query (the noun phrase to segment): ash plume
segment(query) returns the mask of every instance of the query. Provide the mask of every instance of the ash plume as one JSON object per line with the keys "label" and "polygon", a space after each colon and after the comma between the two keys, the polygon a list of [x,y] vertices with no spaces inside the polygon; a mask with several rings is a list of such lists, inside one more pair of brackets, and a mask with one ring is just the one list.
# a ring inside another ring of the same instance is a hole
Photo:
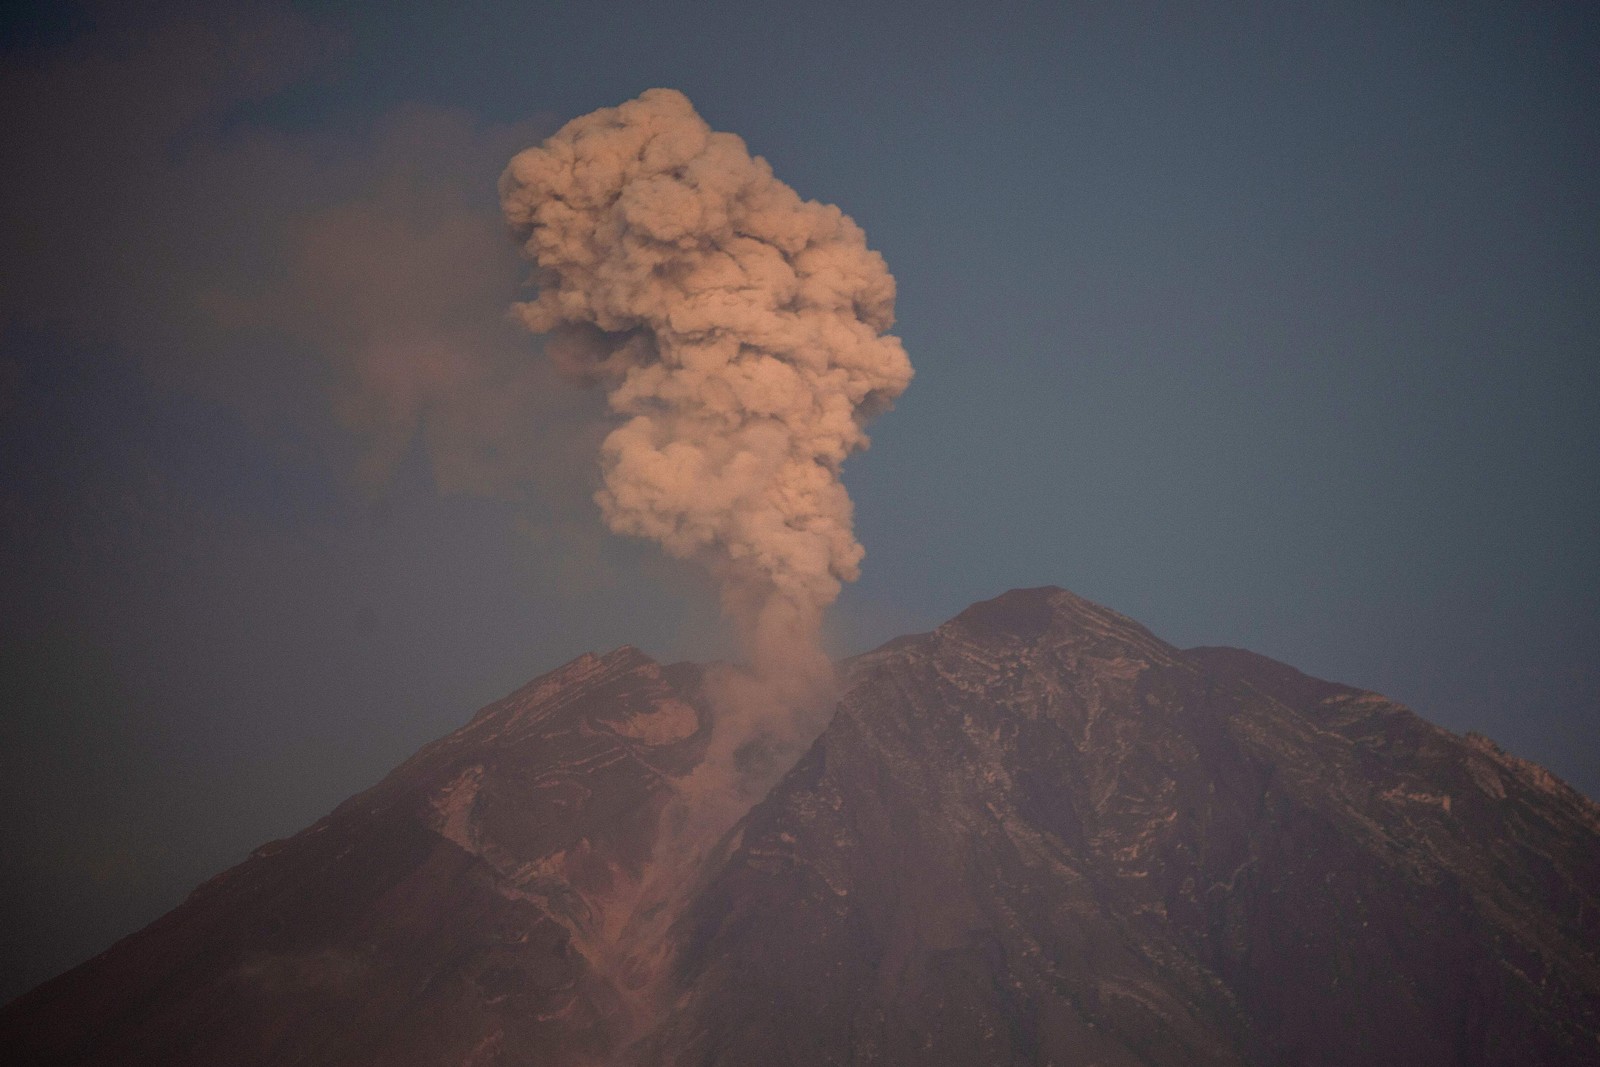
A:
{"label": "ash plume", "polygon": [[669,999],[670,929],[711,846],[789,765],[822,726],[833,696],[832,669],[818,642],[822,613],[857,574],[864,551],[852,533],[852,505],[839,476],[844,459],[869,443],[863,426],[905,390],[913,371],[892,326],[895,282],[856,224],[835,207],[801,199],[734,135],[712,131],[681,92],[654,88],[634,100],[584,116],[512,159],[500,182],[502,207],[534,269],[535,297],[514,308],[565,377],[603,388],[618,423],[600,446],[603,484],[595,498],[611,531],[656,540],[672,556],[696,560],[711,572],[742,643],[747,667],[713,672],[706,681],[713,722],[704,757],[662,813],[648,867],[595,903],[601,937],[575,931],[593,967],[610,977],[625,1006],[625,1045],[657,1023]]}
{"label": "ash plume", "polygon": [[783,736],[785,715],[817,698],[831,674],[818,640],[822,612],[857,575],[864,551],[853,535],[851,502],[839,477],[845,457],[869,444],[863,426],[905,390],[913,371],[899,340],[886,332],[893,323],[894,280],[857,225],[836,207],[802,199],[733,134],[712,131],[681,92],[653,88],[634,100],[575,119],[542,144],[514,156],[500,181],[502,208],[535,268],[536,296],[514,309],[529,330],[547,335],[546,350],[565,377],[602,387],[619,422],[600,447],[603,486],[595,496],[610,530],[657,540],[670,555],[697,560],[712,572],[750,664],[725,701],[746,724],[722,737]]}

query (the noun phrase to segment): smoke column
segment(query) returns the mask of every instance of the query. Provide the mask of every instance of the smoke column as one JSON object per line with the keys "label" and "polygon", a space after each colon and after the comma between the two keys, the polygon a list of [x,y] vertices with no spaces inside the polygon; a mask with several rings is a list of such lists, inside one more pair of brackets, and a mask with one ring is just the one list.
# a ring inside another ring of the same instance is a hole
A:
{"label": "smoke column", "polygon": [[595,498],[611,531],[654,539],[672,556],[696,560],[712,573],[744,648],[747,667],[710,672],[705,682],[713,721],[704,757],[663,810],[649,861],[639,874],[617,877],[574,931],[575,943],[620,998],[618,1052],[655,1025],[670,1002],[671,927],[710,848],[813,738],[833,700],[832,669],[818,642],[822,613],[857,572],[864,553],[853,535],[851,502],[839,478],[843,461],[868,443],[863,426],[905,390],[913,371],[898,339],[890,335],[895,283],[857,225],[836,207],[802,200],[734,135],[712,131],[681,92],[654,88],[632,101],[575,119],[542,144],[514,156],[500,181],[502,207],[534,268],[535,297],[514,308],[566,378],[602,387],[618,423],[601,445],[602,486]]}
{"label": "smoke column", "polygon": [[546,350],[566,377],[605,388],[611,410],[622,420],[601,445],[602,488],[595,497],[610,530],[656,540],[673,556],[698,560],[714,574],[749,661],[749,673],[723,681],[725,712],[747,720],[735,730],[717,726],[724,746],[765,735],[782,744],[786,716],[817,696],[832,675],[818,642],[822,612],[858,573],[863,551],[852,531],[852,505],[839,477],[842,461],[869,442],[863,425],[906,389],[913,371],[898,338],[885,334],[893,322],[894,280],[857,225],[836,207],[803,200],[735,135],[712,131],[679,91],[652,88],[634,100],[575,119],[539,146],[514,156],[500,181],[503,210],[534,267],[535,298],[514,308],[530,331],[547,335]]}

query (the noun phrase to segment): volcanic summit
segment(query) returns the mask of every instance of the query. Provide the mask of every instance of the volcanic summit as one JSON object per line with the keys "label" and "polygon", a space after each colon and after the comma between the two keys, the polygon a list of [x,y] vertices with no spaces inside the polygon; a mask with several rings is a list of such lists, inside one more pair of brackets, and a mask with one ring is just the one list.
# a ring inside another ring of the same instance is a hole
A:
{"label": "volcanic summit", "polygon": [[855,1064],[934,1065],[1595,1064],[1600,1053],[1600,806],[1483,737],[1452,735],[1380,695],[1314,678],[1242,649],[1175,649],[1133,621],[1058,588],[1015,590],[841,665],[841,696],[830,722],[803,756],[707,850],[676,854],[661,846],[680,782],[703,759],[712,725],[702,666],[658,664],[632,647],[576,659],[492,705],[300,834],[264,846],[150,926],[0,1010],[0,1059],[16,1064],[309,1065]]}

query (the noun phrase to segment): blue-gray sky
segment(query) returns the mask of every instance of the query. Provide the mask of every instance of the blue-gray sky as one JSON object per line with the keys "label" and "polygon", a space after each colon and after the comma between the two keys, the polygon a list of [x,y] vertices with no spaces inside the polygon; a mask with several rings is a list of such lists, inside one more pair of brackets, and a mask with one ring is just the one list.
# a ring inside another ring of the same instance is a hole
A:
{"label": "blue-gray sky", "polygon": [[1137,618],[1174,643],[1244,645],[1318,675],[1386,692],[1451,730],[1476,729],[1600,794],[1600,80],[1600,39],[1588,4],[404,4],[345,3],[8,7],[0,59],[5,286],[0,287],[0,852],[0,997],[16,993],[144,924],[262,841],[294,832],[507,689],[581,652],[631,642],[662,658],[709,657],[728,648],[705,582],[653,548],[605,535],[593,503],[599,400],[558,384],[503,314],[525,272],[498,216],[494,183],[508,156],[575,116],[662,84],[684,90],[713,127],[738,133],[804,196],[838,204],[860,223],[899,281],[898,328],[919,376],[846,471],[868,560],[831,615],[830,642],[841,653],[931,625],[1004,588],[1057,583]]}

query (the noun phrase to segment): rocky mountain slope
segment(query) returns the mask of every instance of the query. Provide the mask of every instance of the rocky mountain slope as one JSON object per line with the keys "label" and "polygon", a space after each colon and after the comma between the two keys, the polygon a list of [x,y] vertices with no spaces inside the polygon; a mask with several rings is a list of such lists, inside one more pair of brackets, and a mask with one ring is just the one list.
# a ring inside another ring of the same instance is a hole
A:
{"label": "rocky mountain slope", "polygon": [[1017,591],[971,608],[932,634],[906,639],[857,660],[838,715],[804,760],[748,817],[720,870],[698,896],[682,929],[682,1002],[639,1060],[707,1064],[1575,1064],[1600,1061],[1600,811],[1543,771],[1478,738],[1459,739],[1377,695],[1316,680],[1246,651],[1173,649],[1130,620],[1056,589]]}
{"label": "rocky mountain slope", "polygon": [[709,731],[697,707],[701,672],[691,665],[663,668],[633,648],[581,657],[480,712],[466,727],[424,748],[374,788],[287,841],[274,842],[200,888],[163,919],[0,1010],[0,1064],[225,1065],[589,1064],[630,1038],[629,989],[616,976],[614,926],[627,916],[650,859],[657,823],[671,796],[670,782],[695,766]]}
{"label": "rocky mountain slope", "polygon": [[710,730],[698,667],[660,667],[632,649],[577,660],[491,707],[302,834],[266,847],[142,932],[0,1011],[0,1061],[66,1064],[1172,1064],[1591,1064],[1600,1059],[1600,807],[1480,737],[1457,738],[1377,695],[1317,680],[1246,651],[1172,648],[1129,620],[1058,589],[1017,590],[848,663],[838,713],[806,755],[728,834],[690,882],[663,896],[654,841],[679,779],[698,762]]}

